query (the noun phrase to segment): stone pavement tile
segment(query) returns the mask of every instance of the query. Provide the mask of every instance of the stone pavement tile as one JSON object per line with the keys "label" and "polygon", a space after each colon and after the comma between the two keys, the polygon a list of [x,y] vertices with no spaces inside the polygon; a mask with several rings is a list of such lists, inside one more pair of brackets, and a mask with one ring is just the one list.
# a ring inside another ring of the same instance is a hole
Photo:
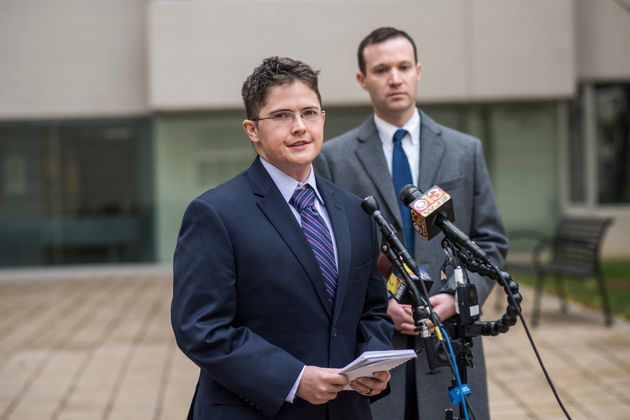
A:
{"label": "stone pavement tile", "polygon": [[21,332],[26,324],[39,317],[43,319],[43,314],[48,310],[55,307],[52,303],[64,298],[53,294],[47,296],[42,293],[34,293],[27,291],[25,287],[21,287],[16,283],[0,283],[0,296],[2,296],[2,301],[3,315],[0,319],[0,343],[6,342],[12,333]]}
{"label": "stone pavement tile", "polygon": [[610,398],[611,396],[610,390],[609,390],[604,387],[598,386],[589,381],[584,380],[580,381],[576,381],[572,382],[568,387],[567,385],[565,392],[569,394],[572,398],[581,399],[594,399],[602,397]]}
{"label": "stone pavement tile", "polygon": [[137,348],[133,356],[128,369],[121,384],[113,405],[112,413],[121,413],[135,410],[139,408],[146,409],[151,411],[151,416],[142,418],[152,419],[155,413],[159,410],[157,406],[162,405],[161,396],[162,382],[164,375],[164,369],[168,348],[165,346],[154,346],[141,346]]}
{"label": "stone pavement tile", "polygon": [[[0,420],[49,419],[52,413],[59,413],[59,419],[135,419],[167,420],[185,418],[200,370],[176,348],[170,325],[169,310],[171,295],[170,274],[154,273],[150,276],[121,272],[111,275],[91,274],[94,279],[87,281],[73,276],[71,280],[27,281],[22,284],[11,284],[0,281],[0,292],[7,291],[11,294],[8,317],[0,319],[0,332],[5,331],[9,335],[0,335]],[[532,331],[543,358],[564,401],[574,419],[614,419],[629,418],[630,370],[630,327],[623,322],[611,329],[601,327],[601,314],[589,317],[572,308],[569,315],[558,315],[556,300],[543,300],[544,318],[540,326]],[[541,420],[565,418],[553,396],[536,360],[522,325],[517,325],[506,334],[495,337],[483,337],[489,375],[490,406],[493,419],[516,419]],[[497,319],[501,314],[488,309],[484,308],[484,320]],[[13,415],[2,417],[3,409],[15,400]],[[14,324],[31,311],[40,310],[18,327]],[[531,304],[530,294],[524,290],[525,301]]]}
{"label": "stone pavement tile", "polygon": [[[72,331],[72,326],[76,321],[68,323],[68,314],[75,312],[77,319],[83,315],[77,309],[81,304],[81,290],[68,290],[68,296],[49,296],[49,303],[43,308],[34,306],[26,302],[22,302],[23,306],[28,308],[28,315],[21,317],[18,322],[13,322],[11,330],[6,331],[0,338],[0,365],[17,352],[23,349],[33,349],[37,348],[48,349],[58,341],[59,337],[64,336],[64,331]],[[95,292],[93,296],[99,296]]]}
{"label": "stone pavement tile", "polygon": [[[54,349],[42,370],[44,372],[49,371],[48,377],[52,378],[53,384],[58,391],[59,396],[57,405],[54,411],[56,414],[58,406],[63,408],[64,401],[68,396],[68,392],[72,392],[73,383],[69,382],[67,378],[81,373],[81,369],[89,359],[89,353],[84,351],[83,353],[74,352],[71,357],[55,357]],[[68,335],[68,339],[60,345],[70,347],[86,347],[83,345],[77,345],[76,337],[80,336],[81,331],[99,331],[96,335],[88,334],[89,340],[98,345],[102,342],[104,337],[108,334],[107,327],[111,327],[112,322],[102,322],[107,320],[98,314],[107,313],[110,315],[106,318],[115,319],[116,312],[106,310],[107,305],[91,305],[87,297],[85,300],[90,307],[85,310],[90,312],[83,318],[83,322],[81,326],[73,331],[74,335]],[[46,374],[41,374],[42,378],[37,378],[33,383],[34,389],[46,389]],[[24,404],[30,404],[29,394],[27,392],[23,399],[17,407],[15,415],[19,415],[21,408]],[[126,297],[130,295],[129,291],[134,289],[128,288],[116,292],[119,297]],[[78,339],[85,344],[85,337]],[[57,353],[63,355],[64,351],[58,350]],[[93,321],[99,321],[93,325],[89,323]]]}
{"label": "stone pavement tile", "polygon": [[60,414],[57,420],[101,420],[103,412],[99,409],[79,408],[70,410],[66,409]]}
{"label": "stone pavement tile", "polygon": [[0,415],[7,408],[12,400],[19,397],[20,391],[29,384],[29,379],[40,363],[42,359],[48,356],[48,352],[41,350],[35,351],[27,351],[21,352],[10,359],[0,371]]}
{"label": "stone pavement tile", "polygon": [[624,390],[627,395],[630,395],[630,375],[619,376],[611,374],[601,378],[602,382],[609,386]]}
{"label": "stone pavement tile", "polygon": [[81,377],[77,378],[72,392],[67,395],[67,399],[63,407],[60,407],[62,417],[68,412],[88,412],[92,411],[103,413],[107,405],[109,398],[118,378],[120,366],[126,355],[127,348],[120,346],[109,346],[96,349],[86,368]]}
{"label": "stone pavement tile", "polygon": [[[599,317],[584,317],[572,308],[569,315],[560,315],[547,305],[541,325],[535,329],[529,326],[544,361],[565,405],[574,419],[629,418],[630,407],[625,406],[624,394],[630,394],[629,381],[619,379],[620,375],[628,378],[630,354],[623,357],[616,356],[622,352],[630,352],[630,335],[625,323],[619,328],[602,328]],[[516,325],[505,335],[484,338],[490,385],[490,403],[493,419],[514,418],[503,407],[512,403],[518,413],[523,413],[523,404],[531,410],[529,418],[550,419],[564,419],[565,417],[548,386],[521,325]],[[624,417],[615,417],[620,410]],[[509,400],[500,402],[496,398]]]}
{"label": "stone pavement tile", "polygon": [[116,420],[132,420],[153,419],[154,413],[154,406],[143,406],[141,407],[115,407],[107,417],[107,419]]}
{"label": "stone pavement tile", "polygon": [[[115,375],[111,378],[111,385],[108,389],[107,396],[103,409],[107,416],[113,418],[126,417],[128,412],[136,412],[140,411],[151,413],[142,418],[153,419],[158,401],[158,391],[161,385],[161,370],[168,347],[160,343],[149,345],[142,344],[149,331],[156,329],[155,324],[159,324],[160,317],[155,316],[163,299],[156,282],[146,282],[144,289],[151,290],[142,290],[141,297],[136,296],[133,306],[128,310],[124,310],[124,322],[119,322],[108,337],[107,342],[102,344],[101,358],[113,357],[117,360],[113,363]],[[84,391],[80,385],[77,389],[77,398],[71,400],[67,408],[71,410],[81,405],[80,395],[85,395]],[[111,349],[117,349],[114,353]]]}
{"label": "stone pavement tile", "polygon": [[51,356],[50,361],[34,379],[30,387],[25,392],[18,396],[17,402],[13,411],[13,416],[19,417],[25,412],[30,412],[33,407],[45,407],[49,410],[49,414],[53,412],[62,398],[66,388],[71,381],[73,374],[80,364],[82,359],[73,352],[59,352]]}
{"label": "stone pavement tile", "polygon": [[27,345],[32,348],[40,348],[61,347],[75,336],[77,332],[88,326],[108,300],[114,299],[119,294],[124,294],[126,290],[120,291],[116,290],[113,284],[104,285],[98,288],[90,287],[85,287],[84,284],[75,285],[69,285],[77,288],[81,292],[76,295],[74,299],[68,301],[61,307],[59,312],[53,312],[51,324],[39,329],[38,333],[32,337],[32,339]]}
{"label": "stone pavement tile", "polygon": [[495,420],[542,420],[541,418],[528,413],[516,411],[506,410],[508,411],[492,411],[492,419]]}
{"label": "stone pavement tile", "polygon": [[173,339],[170,346],[171,363],[166,386],[160,420],[179,419],[183,419],[188,412],[195,388],[199,373],[199,368],[186,357],[176,346]]}
{"label": "stone pavement tile", "polygon": [[499,412],[509,412],[518,413],[520,412],[524,414],[530,411],[526,405],[522,403],[508,397],[501,399],[494,399],[490,401],[490,405],[492,413]]}
{"label": "stone pavement tile", "polygon": [[626,405],[615,404],[608,401],[596,401],[589,403],[589,409],[593,412],[597,419],[606,420],[627,420],[629,417],[630,407]]}
{"label": "stone pavement tile", "polygon": [[49,406],[43,405],[39,405],[35,407],[27,407],[23,408],[18,412],[13,412],[9,418],[11,420],[50,420],[50,414],[54,408]]}

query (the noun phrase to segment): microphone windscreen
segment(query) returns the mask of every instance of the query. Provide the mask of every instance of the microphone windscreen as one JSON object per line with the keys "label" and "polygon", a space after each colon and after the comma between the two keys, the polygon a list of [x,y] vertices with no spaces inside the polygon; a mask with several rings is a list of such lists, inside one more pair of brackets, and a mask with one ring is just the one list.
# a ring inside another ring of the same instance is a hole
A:
{"label": "microphone windscreen", "polygon": [[400,200],[407,206],[408,206],[414,201],[421,197],[422,195],[421,191],[417,187],[412,184],[408,184],[403,187],[399,193]]}

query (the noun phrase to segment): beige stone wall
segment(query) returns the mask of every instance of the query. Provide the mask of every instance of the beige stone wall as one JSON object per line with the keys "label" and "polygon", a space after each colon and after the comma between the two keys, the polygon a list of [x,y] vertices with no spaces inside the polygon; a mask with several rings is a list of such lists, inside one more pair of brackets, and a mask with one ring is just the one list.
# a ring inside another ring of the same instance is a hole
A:
{"label": "beige stone wall", "polygon": [[53,1],[33,0],[1,0],[0,5],[0,119],[71,118],[90,116],[141,114],[148,112],[146,49],[146,2],[142,0],[57,0]]}
{"label": "beige stone wall", "polygon": [[244,77],[267,55],[284,55],[303,60],[321,70],[322,92],[328,104],[349,104],[366,103],[368,97],[354,82],[357,44],[370,30],[383,25],[395,26],[408,32],[418,42],[419,58],[425,68],[419,94],[422,101],[437,102],[562,98],[571,96],[574,91],[576,70],[573,2],[569,0],[533,0],[525,2],[519,0],[367,1],[286,1],[269,2],[255,1],[236,2],[224,1],[158,1],[150,3],[150,90],[152,107],[162,110],[236,107],[240,106],[239,90]]}

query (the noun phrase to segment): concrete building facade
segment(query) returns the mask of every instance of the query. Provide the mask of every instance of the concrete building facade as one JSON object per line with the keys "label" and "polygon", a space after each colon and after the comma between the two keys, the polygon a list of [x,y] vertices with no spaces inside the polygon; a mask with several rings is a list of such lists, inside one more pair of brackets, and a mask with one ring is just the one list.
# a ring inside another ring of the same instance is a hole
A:
{"label": "concrete building facade", "polygon": [[331,137],[363,121],[370,112],[367,94],[355,84],[356,48],[362,37],[377,26],[394,26],[406,31],[416,40],[424,74],[419,87],[419,105],[438,121],[481,138],[500,207],[508,229],[534,229],[548,232],[562,213],[609,215],[616,218],[602,250],[606,258],[630,257],[630,133],[630,7],[616,0],[533,0],[526,2],[515,0],[321,0],[153,1],[133,0],[44,2],[33,0],[5,0],[0,6],[0,228],[0,266],[117,261],[170,261],[183,209],[194,196],[241,171],[252,159],[253,151],[240,126],[244,116],[239,91],[244,78],[265,56],[284,55],[303,60],[321,71],[321,91],[327,113],[326,136]]}

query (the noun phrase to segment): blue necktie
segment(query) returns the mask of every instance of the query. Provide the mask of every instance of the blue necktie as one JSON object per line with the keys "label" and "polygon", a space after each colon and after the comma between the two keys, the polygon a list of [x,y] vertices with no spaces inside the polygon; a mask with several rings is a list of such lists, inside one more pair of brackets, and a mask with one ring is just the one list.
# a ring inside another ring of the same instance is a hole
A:
{"label": "blue necktie", "polygon": [[408,159],[402,147],[402,140],[407,133],[407,131],[401,128],[394,133],[393,142],[392,169],[392,175],[395,193],[397,197],[403,224],[403,231],[406,247],[412,257],[414,256],[414,231],[411,220],[409,210],[399,198],[400,191],[405,185],[414,184],[412,177]]}
{"label": "blue necktie", "polygon": [[299,187],[295,190],[289,202],[300,214],[302,229],[306,237],[312,248],[320,267],[321,272],[324,279],[324,284],[331,307],[334,307],[335,297],[337,282],[337,271],[331,235],[329,230],[326,224],[314,206],[315,192],[309,185],[305,185],[303,188]]}

